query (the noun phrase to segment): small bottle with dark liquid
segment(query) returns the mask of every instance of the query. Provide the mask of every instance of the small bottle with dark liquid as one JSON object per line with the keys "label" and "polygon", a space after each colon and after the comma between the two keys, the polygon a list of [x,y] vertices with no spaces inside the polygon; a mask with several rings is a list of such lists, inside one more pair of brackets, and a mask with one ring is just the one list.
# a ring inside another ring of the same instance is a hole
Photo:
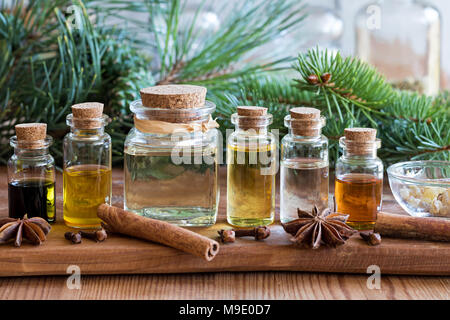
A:
{"label": "small bottle with dark liquid", "polygon": [[381,145],[381,141],[376,138],[376,129],[354,128],[345,130],[345,137],[341,138],[340,145],[343,150],[343,155],[336,163],[335,198],[338,212],[349,215],[348,224],[352,227],[358,230],[369,230],[373,229],[377,219],[377,214],[381,210],[383,187],[383,163],[377,156],[377,150]]}
{"label": "small bottle with dark liquid", "polygon": [[20,124],[16,126],[16,135],[10,139],[10,143],[14,150],[13,156],[9,159],[8,166],[8,197],[9,217],[13,218],[20,219],[27,215],[28,218],[35,217],[40,217],[50,222],[55,222],[56,217],[55,202],[55,175],[54,160],[48,150],[52,142],[52,138],[46,135],[46,124],[34,123],[28,124]]}

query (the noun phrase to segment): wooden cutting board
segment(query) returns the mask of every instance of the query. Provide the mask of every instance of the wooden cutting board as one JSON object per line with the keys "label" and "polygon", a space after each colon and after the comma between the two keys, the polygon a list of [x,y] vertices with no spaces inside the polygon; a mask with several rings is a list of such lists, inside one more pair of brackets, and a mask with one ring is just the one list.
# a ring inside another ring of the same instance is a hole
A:
{"label": "wooden cutting board", "polygon": [[[359,273],[366,274],[368,267],[374,265],[379,266],[382,274],[427,275],[450,275],[450,244],[418,241],[391,239],[384,238],[381,247],[370,247],[357,236],[349,240],[347,244],[336,249],[303,250],[294,247],[289,240],[290,236],[285,233],[279,223],[271,226],[272,236],[265,241],[258,242],[248,239],[238,239],[236,243],[221,246],[219,254],[212,262],[206,262],[201,259],[164,246],[122,236],[113,236],[103,243],[95,243],[85,239],[81,245],[71,245],[64,237],[64,233],[69,230],[62,222],[62,182],[59,174],[57,184],[57,201],[59,222],[55,224],[45,243],[37,248],[26,243],[20,248],[16,248],[11,245],[0,245],[0,276],[66,275],[69,266],[78,266],[83,274],[153,274],[241,271],[292,271],[346,273]],[[221,196],[219,222],[213,227],[192,230],[215,239],[218,230],[230,227],[225,223],[226,203],[225,169],[221,169]],[[121,169],[113,172],[114,205],[121,205],[123,200],[123,183]],[[0,178],[3,184],[0,189],[0,216],[7,216],[7,201],[6,168],[0,168]],[[384,211],[395,213],[404,214],[391,195],[387,186],[385,186]]]}

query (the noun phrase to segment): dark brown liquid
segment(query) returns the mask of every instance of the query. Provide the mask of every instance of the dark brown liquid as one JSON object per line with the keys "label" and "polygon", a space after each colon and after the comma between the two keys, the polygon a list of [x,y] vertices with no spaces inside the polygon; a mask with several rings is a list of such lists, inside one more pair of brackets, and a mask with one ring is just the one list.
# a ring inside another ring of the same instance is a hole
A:
{"label": "dark brown liquid", "polygon": [[23,218],[25,214],[30,218],[33,217],[40,217],[50,222],[54,222],[56,217],[55,206],[55,183],[52,181],[36,179],[37,180],[28,180],[14,181],[8,184],[8,193],[9,217],[18,219]]}

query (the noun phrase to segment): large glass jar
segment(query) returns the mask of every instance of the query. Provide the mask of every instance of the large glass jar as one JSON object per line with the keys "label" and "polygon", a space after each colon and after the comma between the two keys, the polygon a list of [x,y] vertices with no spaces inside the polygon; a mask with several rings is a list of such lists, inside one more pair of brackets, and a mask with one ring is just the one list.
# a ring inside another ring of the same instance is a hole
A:
{"label": "large glass jar", "polygon": [[328,140],[325,136],[320,133],[325,124],[325,118],[320,116],[320,110],[313,108],[301,108],[290,109],[290,115],[286,116],[285,121],[285,126],[289,129],[289,134],[284,137],[281,144],[280,219],[282,223],[287,223],[298,218],[297,208],[309,212],[316,206],[320,211],[328,207],[329,177]]}
{"label": "large glass jar", "polygon": [[269,225],[274,222],[275,214],[275,193],[276,189],[275,178],[277,171],[277,157],[278,153],[275,135],[268,131],[268,127],[272,122],[272,115],[267,114],[267,108],[255,107],[238,107],[237,113],[232,115],[231,122],[236,125],[236,130],[227,138],[227,220],[232,225],[241,227],[264,226]]}
{"label": "large glass jar", "polygon": [[373,65],[398,87],[404,89],[409,89],[433,95],[438,94],[440,86],[441,24],[440,13],[434,8],[429,5],[417,0],[380,0],[365,7],[357,14],[356,23],[356,52],[359,57]]}
{"label": "large glass jar", "polygon": [[355,128],[345,130],[345,137],[341,138],[340,145],[343,151],[343,156],[339,158],[336,164],[335,195],[337,208],[337,212],[349,215],[348,224],[352,227],[358,230],[369,230],[373,228],[377,219],[377,214],[381,210],[383,189],[383,163],[377,156],[377,151],[381,146],[381,141],[376,138],[376,129]]}
{"label": "large glass jar", "polygon": [[10,139],[10,144],[14,149],[14,153],[8,162],[8,195],[9,217],[18,219],[23,218],[25,214],[30,218],[35,217],[39,217],[43,218],[49,222],[54,222],[56,218],[55,201],[55,174],[54,159],[49,153],[49,148],[53,141],[51,137],[46,135],[46,131],[47,125],[40,123],[33,123],[29,124],[21,124],[16,126],[16,135]]}
{"label": "large glass jar", "polygon": [[72,114],[67,115],[67,123],[71,130],[65,137],[63,143],[64,158],[63,185],[63,211],[65,224],[71,227],[91,229],[101,227],[101,221],[97,215],[97,207],[104,203],[111,204],[112,190],[112,174],[111,161],[112,155],[111,138],[104,130],[109,118],[103,114],[103,103],[84,103],[72,106]]}
{"label": "large glass jar", "polygon": [[[131,104],[130,109],[134,114],[135,126],[129,133],[125,142],[125,151],[124,168],[125,174],[124,197],[124,208],[143,216],[164,221],[181,226],[209,226],[215,224],[218,210],[219,197],[218,178],[219,150],[218,151],[219,132],[216,128],[216,123],[211,119],[211,115],[215,110],[215,105],[211,102],[202,100],[200,107],[190,108],[174,108],[176,103],[180,103],[186,95],[184,89],[189,90],[196,86],[157,86],[158,90],[171,90],[170,95],[175,98],[163,107],[148,107],[143,105],[143,100],[137,100]],[[145,105],[158,104],[151,96]]]}

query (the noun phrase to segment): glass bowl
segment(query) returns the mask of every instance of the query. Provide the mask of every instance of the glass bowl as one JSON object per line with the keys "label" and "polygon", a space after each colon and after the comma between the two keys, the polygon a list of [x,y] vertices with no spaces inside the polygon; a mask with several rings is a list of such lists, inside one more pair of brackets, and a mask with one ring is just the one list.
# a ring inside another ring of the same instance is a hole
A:
{"label": "glass bowl", "polygon": [[403,209],[413,216],[420,217],[433,217],[450,218],[450,161],[414,161],[399,163],[391,166],[387,169],[391,189],[394,196]]}

